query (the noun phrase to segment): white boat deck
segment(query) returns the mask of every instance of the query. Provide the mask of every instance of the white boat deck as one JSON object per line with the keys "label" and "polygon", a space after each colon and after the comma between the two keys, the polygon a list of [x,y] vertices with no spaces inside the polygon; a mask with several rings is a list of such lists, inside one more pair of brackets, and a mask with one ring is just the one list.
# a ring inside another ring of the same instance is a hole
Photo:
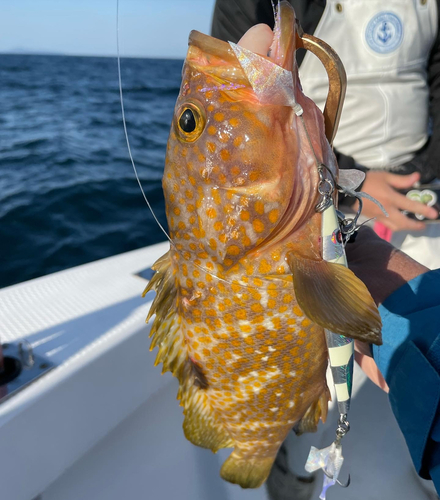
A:
{"label": "white boat deck", "polygon": [[[56,364],[56,368],[19,393],[0,405],[0,500],[121,500],[154,499],[176,500],[267,500],[265,488],[246,491],[222,481],[219,476],[220,465],[230,450],[223,450],[216,455],[192,445],[185,440],[181,427],[183,411],[176,400],[177,385],[170,374],[160,375],[160,368],[153,366],[155,355],[149,352],[148,328],[145,319],[152,296],[142,299],[141,294],[147,282],[135,274],[151,265],[169,246],[164,243],[82,266],[0,290],[0,338],[3,343],[26,338],[37,353],[47,356]],[[359,390],[353,402],[350,418],[353,431],[345,438],[343,480],[350,471],[353,482],[348,489],[332,488],[328,491],[328,500],[422,500],[435,498],[429,483],[423,483],[415,475],[402,437],[392,416],[385,394],[368,381]],[[309,442],[318,446],[327,446],[333,438],[335,423],[330,421],[326,431],[311,438]],[[304,446],[295,445],[299,453]]]}

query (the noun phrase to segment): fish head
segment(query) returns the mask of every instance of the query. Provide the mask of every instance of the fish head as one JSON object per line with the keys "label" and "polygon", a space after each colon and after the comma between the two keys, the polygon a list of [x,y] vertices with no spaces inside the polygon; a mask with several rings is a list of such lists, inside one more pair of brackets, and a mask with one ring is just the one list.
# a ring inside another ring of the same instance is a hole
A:
{"label": "fish head", "polygon": [[[313,103],[302,94],[295,59],[296,24],[293,10],[287,2],[282,2],[278,10],[270,56],[263,56],[194,31],[190,33],[188,53],[183,69],[181,90],[177,100],[168,145],[163,183],[171,239],[186,255],[207,254],[228,268],[244,256],[274,242],[287,238],[312,215],[318,198],[316,158],[322,156],[322,148],[330,148],[325,138],[322,115]],[[308,123],[308,132],[303,126]],[[302,113],[304,121],[297,114]]]}

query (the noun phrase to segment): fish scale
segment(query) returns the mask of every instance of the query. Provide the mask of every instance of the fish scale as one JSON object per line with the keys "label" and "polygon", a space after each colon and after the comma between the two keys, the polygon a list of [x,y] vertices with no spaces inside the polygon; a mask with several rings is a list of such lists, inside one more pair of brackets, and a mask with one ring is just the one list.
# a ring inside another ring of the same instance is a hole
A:
{"label": "fish scale", "polygon": [[[234,280],[234,274],[228,273],[228,282],[219,281],[198,268],[186,264],[184,274],[195,275],[197,280],[188,278],[180,285],[180,294],[188,300],[182,300],[179,313],[182,318],[182,332],[189,356],[201,369],[205,375],[208,386],[205,391],[207,406],[231,437],[243,456],[273,456],[291,428],[325,389],[325,374],[327,363],[327,354],[323,330],[305,317],[296,303],[291,278],[286,276],[284,280],[266,281],[262,278],[246,278],[250,283],[245,287],[237,282],[242,276],[240,267]],[[177,252],[175,261],[178,269],[182,258]],[[273,268],[279,267],[279,259],[273,262]],[[269,266],[268,272],[273,271],[266,259],[260,258]],[[259,263],[256,259],[252,264],[259,268]]]}
{"label": "fish scale", "polygon": [[[170,251],[153,266],[156,272],[144,293],[154,288],[157,293],[148,315],[157,314],[151,330],[152,348],[159,346],[156,363],[163,363],[163,371],[171,371],[179,380],[179,397],[185,416],[183,427],[186,437],[195,444],[215,451],[224,447],[235,448],[220,470],[222,477],[243,487],[258,487],[266,480],[281,443],[294,425],[298,432],[315,431],[320,418],[325,421],[329,395],[325,375],[328,359],[324,329],[364,340],[380,341],[380,319],[376,307],[364,285],[344,266],[327,262],[322,258],[321,215],[314,210],[319,200],[317,160],[337,177],[337,167],[333,153],[325,136],[323,116],[313,103],[302,94],[294,61],[295,19],[290,5],[282,1],[276,25],[272,59],[251,54],[199,33],[192,32],[168,144],[163,183],[171,242]],[[288,71],[294,84],[278,92],[280,83],[288,81]],[[280,71],[282,78],[260,78]],[[252,78],[248,77],[248,56],[252,62]],[[266,81],[272,81],[273,88],[267,88]]]}

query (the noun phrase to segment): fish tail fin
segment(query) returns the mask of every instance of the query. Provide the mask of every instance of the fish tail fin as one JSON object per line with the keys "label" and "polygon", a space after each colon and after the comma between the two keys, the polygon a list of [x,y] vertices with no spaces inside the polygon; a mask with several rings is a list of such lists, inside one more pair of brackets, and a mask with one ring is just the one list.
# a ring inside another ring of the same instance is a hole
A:
{"label": "fish tail fin", "polygon": [[265,482],[271,470],[275,457],[264,457],[258,458],[254,457],[250,458],[244,457],[240,454],[240,451],[236,448],[227,459],[222,466],[220,474],[223,479],[229,482],[240,485],[243,488],[258,488]]}

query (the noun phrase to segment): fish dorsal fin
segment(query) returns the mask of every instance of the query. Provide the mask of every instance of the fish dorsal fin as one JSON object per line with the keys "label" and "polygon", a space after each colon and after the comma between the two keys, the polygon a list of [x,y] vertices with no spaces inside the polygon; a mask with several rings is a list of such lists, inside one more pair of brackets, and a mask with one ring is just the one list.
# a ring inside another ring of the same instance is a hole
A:
{"label": "fish dorsal fin", "polygon": [[351,338],[380,345],[382,343],[381,336],[381,319],[377,308],[366,286],[349,269],[342,265],[328,262],[324,260],[313,260],[300,257],[291,252],[287,257],[288,262],[293,275],[293,281],[296,298],[299,306],[307,317],[315,323],[333,332]]}
{"label": "fish dorsal fin", "polygon": [[156,297],[152,303],[147,321],[155,313],[155,318],[150,335],[152,339],[150,350],[157,346],[159,348],[155,364],[163,363],[162,373],[169,371],[179,380],[179,387],[178,396],[184,409],[185,418],[183,425],[185,436],[196,445],[216,451],[221,448],[234,446],[234,442],[213,413],[208,400],[206,392],[209,387],[208,381],[202,369],[189,356],[182,332],[178,315],[177,300],[178,291],[169,251],[154,264],[153,268],[156,272],[144,292],[144,296],[151,290],[156,290]]}

